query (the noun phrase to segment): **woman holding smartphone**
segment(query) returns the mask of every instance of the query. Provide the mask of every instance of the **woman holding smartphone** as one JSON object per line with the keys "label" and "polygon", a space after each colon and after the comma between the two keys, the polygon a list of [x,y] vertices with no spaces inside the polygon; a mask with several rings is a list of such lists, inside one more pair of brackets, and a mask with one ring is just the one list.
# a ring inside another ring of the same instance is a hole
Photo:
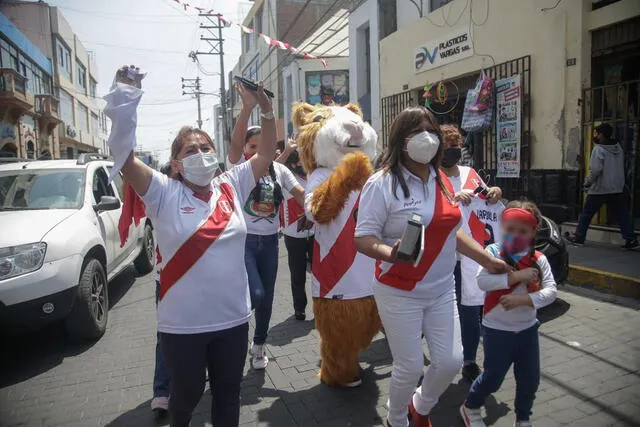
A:
{"label": "woman holding smartphone", "polygon": [[150,168],[133,155],[132,149],[135,145],[136,107],[142,95],[139,80],[130,78],[127,66],[116,73],[116,82],[108,95],[105,111],[112,120],[112,131],[109,142],[117,164],[125,158],[122,170],[125,179],[142,198],[153,224],[160,252],[163,256],[158,307],[158,328],[163,355],[170,378],[170,398],[169,411],[172,427],[187,427],[204,390],[205,382],[204,371],[208,370],[212,397],[211,420],[215,426],[235,426],[239,424],[240,402],[239,396],[248,339],[248,323],[250,315],[248,280],[244,265],[246,226],[242,211],[243,203],[259,179],[266,173],[275,154],[276,134],[271,104],[261,88],[247,96],[260,106],[262,121],[262,142],[255,155],[248,162],[215,177],[218,165],[213,142],[203,130],[190,127],[181,128],[171,146],[171,168],[177,179],[172,179]]}
{"label": "woman holding smartphone", "polygon": [[[390,142],[381,160],[380,168],[367,182],[362,193],[355,234],[356,248],[361,252],[377,260],[373,285],[375,299],[393,357],[393,368],[389,393],[387,425],[393,427],[406,427],[408,413],[415,427],[430,427],[429,413],[462,366],[462,350],[459,321],[455,298],[453,273],[456,260],[456,250],[473,259],[492,272],[506,272],[508,265],[483,251],[481,247],[460,229],[461,214],[455,201],[453,189],[448,179],[439,169],[442,152],[440,128],[430,112],[424,107],[412,107],[406,109],[395,118],[390,128]],[[415,214],[420,215],[424,228],[424,251],[418,264],[400,262],[397,257],[400,240],[409,220]],[[420,387],[416,390],[415,385],[422,374],[424,365],[421,336],[425,334],[431,362]]]}
{"label": "woman holding smartphone", "polygon": [[[289,192],[300,206],[304,204],[304,189],[290,170],[281,163],[275,162],[275,151],[264,174],[258,178],[255,187],[243,201],[243,212],[247,228],[245,255],[245,267],[248,275],[252,307],[255,311],[256,326],[250,352],[252,356],[252,365],[254,369],[266,369],[268,360],[265,347],[272,311],[278,263],[278,252],[279,248],[278,231],[280,225],[279,208],[284,199],[284,192]],[[252,158],[260,149],[263,142],[262,128],[258,126],[248,127],[248,121],[257,101],[251,86],[245,87],[244,83],[238,83],[236,89],[242,100],[242,109],[238,117],[232,136],[228,156],[230,167],[241,165]]]}

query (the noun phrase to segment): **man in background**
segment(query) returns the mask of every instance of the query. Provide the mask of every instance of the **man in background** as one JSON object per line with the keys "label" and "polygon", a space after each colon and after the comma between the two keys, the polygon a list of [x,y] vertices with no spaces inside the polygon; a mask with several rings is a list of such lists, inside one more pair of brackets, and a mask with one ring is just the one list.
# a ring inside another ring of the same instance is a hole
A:
{"label": "man in background", "polygon": [[593,138],[595,145],[591,153],[590,162],[590,170],[584,182],[584,189],[587,193],[586,199],[575,233],[566,239],[575,246],[584,244],[588,227],[593,217],[605,203],[618,222],[622,236],[625,241],[623,248],[630,250],[640,247],[640,245],[634,232],[628,209],[628,194],[625,188],[625,170],[624,153],[622,147],[612,137],[613,130],[611,126],[605,123],[595,127]]}

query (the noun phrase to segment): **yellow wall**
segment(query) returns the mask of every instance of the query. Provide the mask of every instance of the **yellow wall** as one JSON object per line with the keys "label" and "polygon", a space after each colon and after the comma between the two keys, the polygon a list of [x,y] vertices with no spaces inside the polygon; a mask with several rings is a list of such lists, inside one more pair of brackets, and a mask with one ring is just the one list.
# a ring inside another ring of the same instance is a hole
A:
{"label": "yellow wall", "polygon": [[[402,28],[380,42],[380,91],[382,97],[402,92],[405,84],[411,89],[422,87],[426,83],[452,78],[493,65],[493,60],[485,55],[491,55],[497,64],[531,54],[531,95],[532,169],[547,169],[578,168],[576,158],[580,145],[580,110],[579,103],[583,61],[590,62],[590,55],[586,57],[582,42],[584,36],[583,23],[587,2],[576,0],[562,1],[554,10],[542,11],[540,8],[553,6],[554,0],[490,0],[490,9],[487,14],[489,0],[473,2],[473,24],[471,32],[474,43],[474,56],[417,74],[412,69],[414,50],[421,44],[460,28],[468,28],[470,23],[469,4],[468,0],[456,0],[443,8]],[[438,27],[429,21],[441,24],[443,12],[451,26]],[[567,58],[576,58],[576,66],[567,67],[566,63]]]}

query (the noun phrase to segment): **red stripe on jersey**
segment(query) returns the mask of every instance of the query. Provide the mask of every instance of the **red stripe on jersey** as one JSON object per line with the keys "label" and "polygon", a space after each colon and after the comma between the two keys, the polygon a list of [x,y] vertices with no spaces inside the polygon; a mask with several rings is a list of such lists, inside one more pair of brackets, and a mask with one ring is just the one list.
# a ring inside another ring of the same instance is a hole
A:
{"label": "red stripe on jersey", "polygon": [[159,298],[162,299],[167,292],[198,260],[218,238],[224,231],[229,223],[234,210],[234,198],[233,191],[230,185],[226,183],[220,184],[221,194],[216,203],[215,207],[203,225],[197,230],[180,246],[171,259],[167,261],[160,273],[160,289]]}
{"label": "red stripe on jersey", "polygon": [[485,225],[478,217],[475,211],[471,211],[470,217],[468,223],[470,230],[472,238],[477,242],[484,248],[485,246],[485,242],[489,240],[487,237],[487,233]]}
{"label": "red stripe on jersey", "polygon": [[[507,289],[496,290],[488,292],[485,297],[483,312],[485,315],[498,305],[501,296],[511,294],[517,285],[517,284]],[[537,261],[543,253],[536,251],[532,256],[525,256],[518,261],[515,267],[517,271],[532,267],[537,268]],[[527,285],[528,292],[535,292],[540,290],[540,284],[538,283]],[[504,252],[500,252],[500,258],[505,259]]]}
{"label": "red stripe on jersey", "polygon": [[320,297],[325,297],[336,285],[353,264],[357,251],[355,246],[354,235],[356,224],[356,219],[359,202],[359,197],[358,197],[341,232],[325,257],[321,261],[320,256],[320,248],[317,238],[314,242],[312,265],[312,270],[313,274],[320,284]]}
{"label": "red stripe on jersey", "polygon": [[[423,279],[441,252],[448,236],[460,221],[461,213],[458,207],[450,203],[438,187],[436,193],[433,217],[425,230],[424,252],[420,264],[416,267],[408,263],[394,263],[387,272],[382,272],[381,261],[376,261],[375,275],[378,281],[384,284],[407,291],[413,290],[419,281]],[[439,171],[442,181],[453,195],[453,189],[448,179]]]}
{"label": "red stripe on jersey", "polygon": [[[470,169],[465,182],[463,185],[462,189],[465,190],[475,191],[479,186],[485,186],[484,182],[473,168]],[[486,196],[480,193],[479,192],[476,196],[482,199],[486,200]]]}

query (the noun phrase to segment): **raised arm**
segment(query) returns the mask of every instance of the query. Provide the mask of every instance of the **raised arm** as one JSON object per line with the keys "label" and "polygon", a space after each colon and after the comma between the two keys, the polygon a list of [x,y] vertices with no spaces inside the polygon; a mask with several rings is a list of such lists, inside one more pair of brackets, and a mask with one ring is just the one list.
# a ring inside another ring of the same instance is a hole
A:
{"label": "raised arm", "polygon": [[144,196],[150,184],[153,170],[134,156],[133,151],[136,141],[135,136],[137,116],[137,105],[142,95],[141,86],[141,78],[131,79],[128,73],[131,67],[123,66],[116,73],[116,83],[111,91],[105,98],[107,102],[105,112],[111,120],[112,126],[108,144],[114,156],[116,168],[120,166],[125,179],[139,195]]}
{"label": "raised arm", "polygon": [[235,125],[232,133],[228,155],[229,163],[236,164],[240,161],[243,151],[248,124],[251,113],[257,104],[257,100],[255,96],[250,96],[250,92],[242,85],[236,83],[235,88],[239,95],[242,101],[242,108]]}
{"label": "raised arm", "polygon": [[277,157],[275,161],[279,163],[284,164],[291,154],[297,149],[297,145],[294,140],[291,139],[290,138],[284,148],[283,152]]}
{"label": "raised arm", "polygon": [[256,181],[266,174],[270,165],[274,161],[277,145],[277,140],[275,120],[270,99],[265,94],[263,88],[263,83],[260,81],[258,90],[254,92],[247,90],[244,92],[250,97],[255,98],[256,102],[259,106],[261,111],[261,137],[256,154],[249,159],[254,175]]}

